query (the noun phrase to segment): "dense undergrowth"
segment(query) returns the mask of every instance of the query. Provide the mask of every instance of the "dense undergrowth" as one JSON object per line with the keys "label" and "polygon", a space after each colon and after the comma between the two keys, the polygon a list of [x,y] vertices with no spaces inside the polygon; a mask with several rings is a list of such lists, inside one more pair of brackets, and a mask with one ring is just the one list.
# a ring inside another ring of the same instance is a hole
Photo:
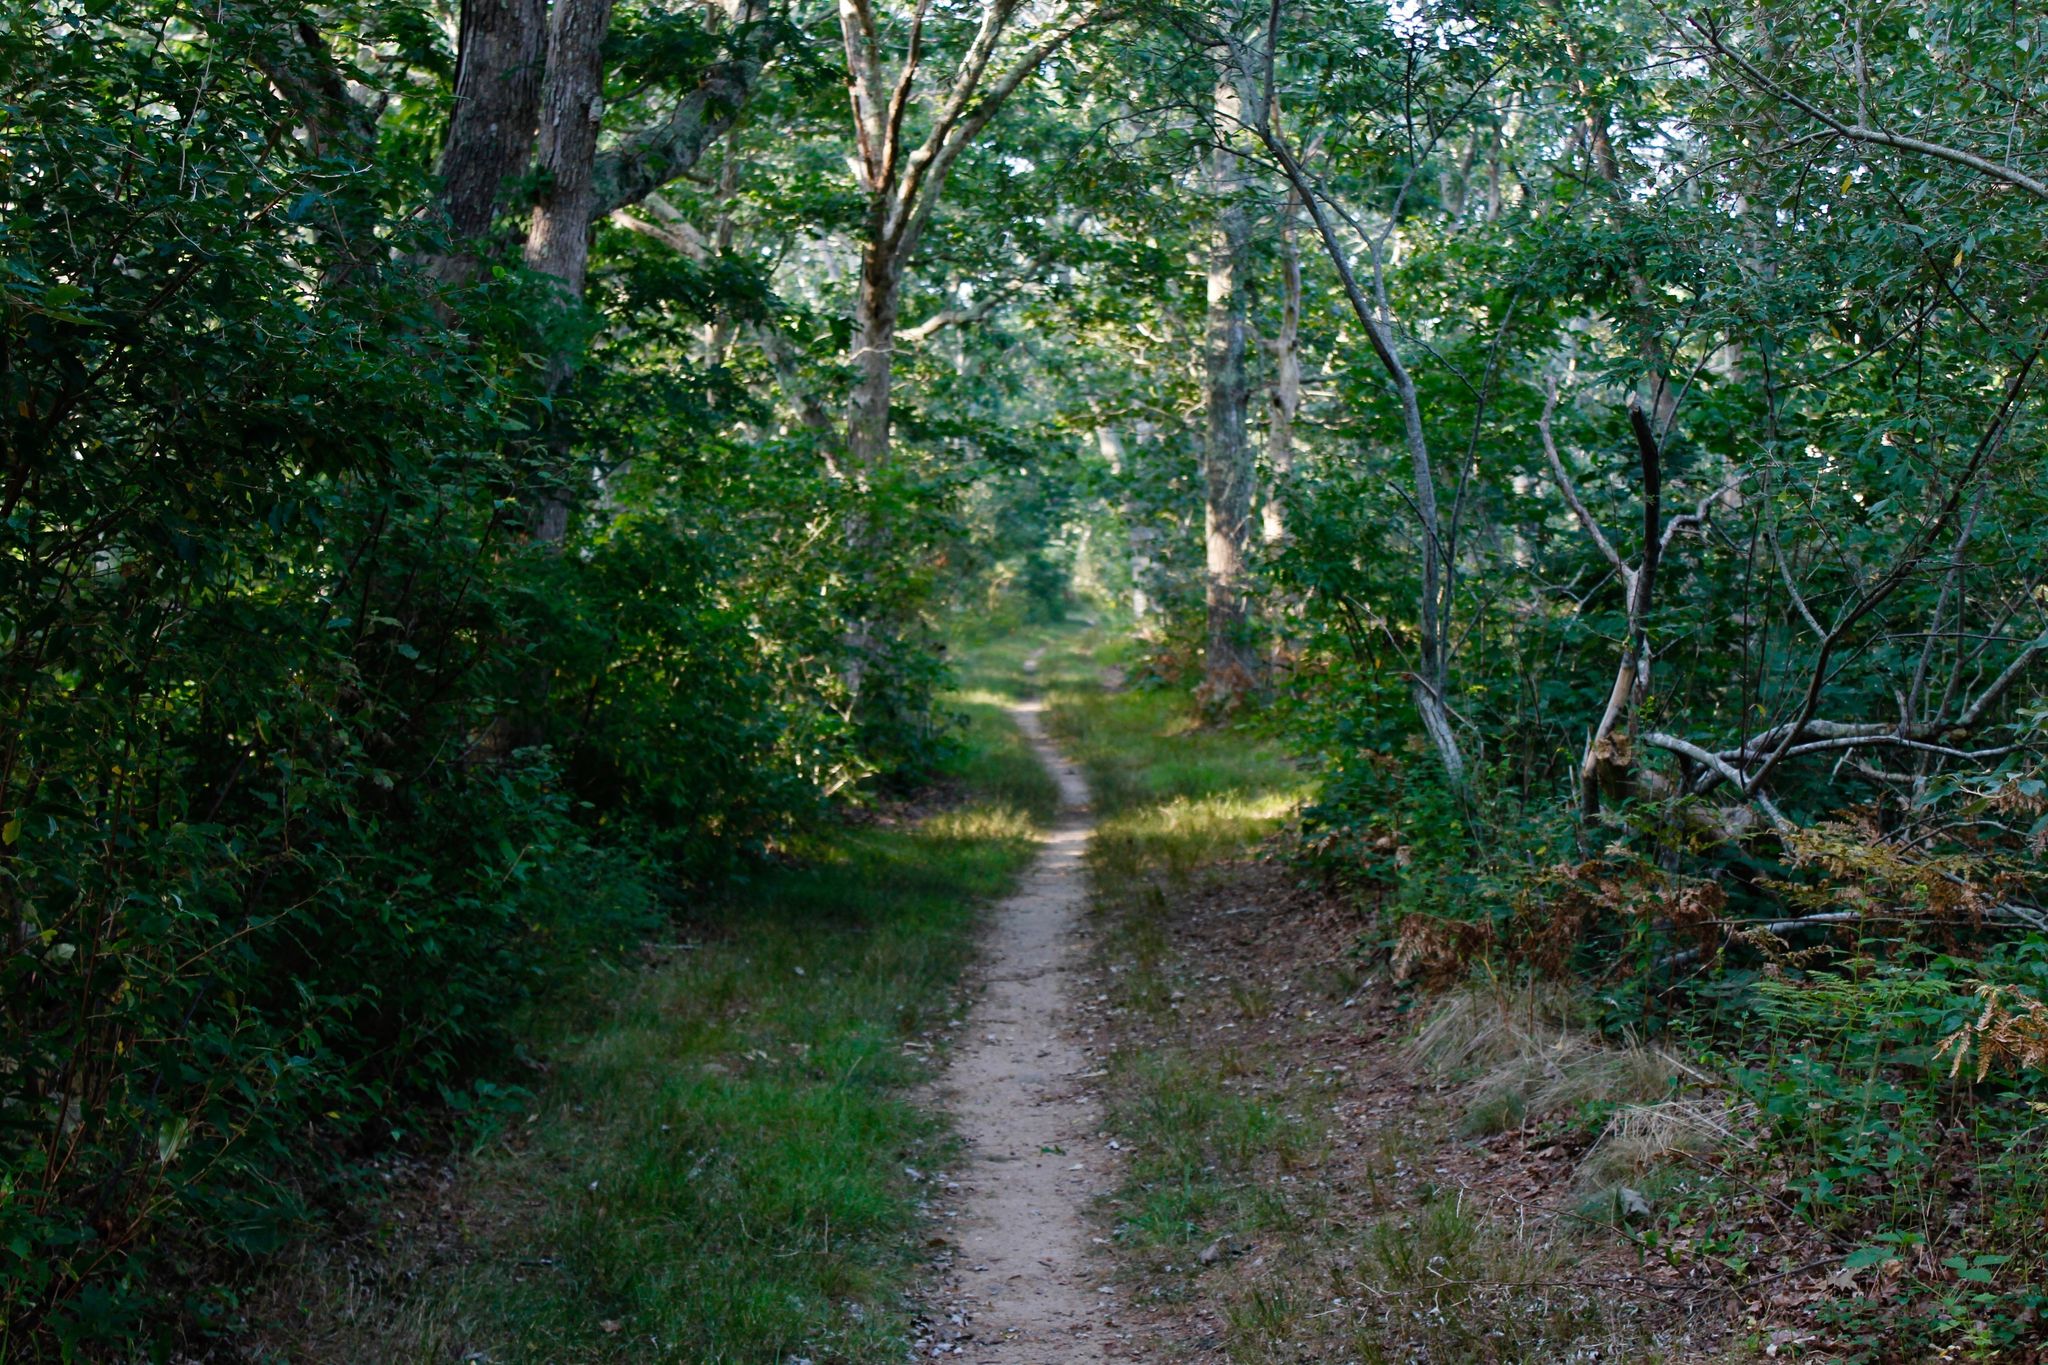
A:
{"label": "dense undergrowth", "polygon": [[342,1232],[309,1245],[253,1290],[238,1331],[244,1346],[272,1359],[306,1361],[420,1360],[745,1362],[803,1357],[855,1361],[888,1359],[907,1348],[905,1285],[922,1260],[920,1169],[940,1169],[952,1148],[942,1124],[909,1091],[926,1080],[959,999],[981,912],[1035,852],[1034,832],[1057,805],[1050,779],[1002,713],[970,695],[956,700],[970,721],[938,787],[877,821],[819,834],[791,846],[785,865],[758,870],[685,910],[626,963],[599,963],[568,997],[524,1022],[525,1084],[485,1115],[451,1176],[397,1196],[369,1197],[344,1218]]}
{"label": "dense undergrowth", "polygon": [[[788,436],[732,373],[684,363],[697,326],[766,308],[761,278],[737,262],[698,269],[627,234],[598,233],[590,307],[566,306],[555,281],[521,266],[516,234],[454,241],[434,168],[451,69],[424,11],[376,6],[343,19],[369,66],[278,7],[55,4],[0,19],[0,425],[0,899],[10,929],[0,968],[0,1355],[12,1360],[126,1349],[151,1354],[234,1313],[232,1282],[306,1228],[361,1161],[493,1108],[520,1016],[729,877],[858,799],[923,779],[947,745],[929,697],[940,668],[916,637],[934,582],[917,550],[949,535],[948,494],[907,477],[859,496],[899,537],[888,559],[815,528],[847,513],[851,491],[827,476],[814,434]],[[840,607],[851,597],[906,624],[863,655],[864,688],[853,694]],[[324,97],[390,113],[386,137],[301,104]],[[416,57],[417,82],[376,54]]]}
{"label": "dense undergrowth", "polygon": [[[1670,871],[1617,835],[1587,858],[1570,816],[1505,801],[1477,813],[1449,796],[1426,763],[1369,755],[1352,759],[1307,814],[1306,860],[1380,908],[1377,942],[1397,974],[1436,988],[1479,976],[1504,990],[1519,983],[1565,987],[1573,1003],[1548,1014],[1551,1028],[1657,1043],[1712,1078],[1683,1113],[1618,1118],[1669,1140],[1680,1155],[1646,1180],[1672,1193],[1644,1240],[1678,1257],[1708,1256],[1739,1282],[1792,1268],[1760,1261],[1755,1226],[1796,1227],[1808,1270],[1837,1276],[1807,1302],[1816,1341],[1859,1361],[1915,1360],[1947,1349],[1989,1358],[2036,1349],[2044,1339],[2048,1266],[2038,1245],[2038,1214],[2048,1162],[2048,1077],[2040,1044],[2048,938],[1967,918],[1944,923],[1924,909],[1945,891],[1937,873],[1887,862],[1870,831],[1846,827],[1815,837],[1811,858],[1763,859],[1750,884]],[[1509,1108],[1483,1123],[1521,1120],[1520,1099],[1497,1092],[1484,1103]],[[1767,924],[1846,905],[1855,908],[1819,922]]]}
{"label": "dense undergrowth", "polygon": [[[1411,1011],[1402,1066],[1442,1091],[1437,1129],[1475,1143],[1515,1133],[1521,1148],[1575,1153],[1553,1230],[1539,1239],[1498,1226],[1480,1207],[1401,1202],[1393,1172],[1440,1140],[1387,1129],[1364,1179],[1385,1182],[1402,1233],[1336,1220],[1312,1173],[1329,1159],[1331,1075],[1300,1071],[1287,1038],[1258,1039],[1297,1005],[1249,964],[1203,979],[1179,936],[1222,867],[1280,827],[1309,791],[1286,754],[1311,730],[1292,709],[1205,723],[1182,686],[1144,681],[1145,660],[1126,646],[1049,661],[1055,725],[1097,782],[1105,821],[1093,861],[1112,999],[1138,1033],[1118,1064],[1111,1120],[1132,1150],[1117,1213],[1121,1237],[1143,1264],[1179,1267],[1158,1292],[1180,1295],[1234,1238],[1259,1244],[1266,1268],[1225,1294],[1235,1360],[1285,1359],[1308,1314],[1334,1312],[1323,1277],[1333,1255],[1396,1298],[1454,1266],[1489,1290],[1466,1297],[1428,1328],[1391,1318],[1360,1339],[1358,1359],[1404,1359],[1408,1350],[1510,1360],[1630,1337],[1625,1317],[1513,1286],[1570,1282],[1574,1238],[1602,1238],[1697,1288],[1681,1292],[1726,1344],[1847,1360],[2024,1359],[2042,1343],[2043,1091],[2029,1078],[2024,1009],[1983,984],[2038,991],[2039,940],[2003,935],[1946,950],[1883,933],[1862,943],[1789,943],[1753,934],[1672,965],[1670,956],[1701,945],[1626,898],[1655,895],[1608,867],[1554,865],[1574,834],[1566,821],[1471,810],[1447,795],[1426,759],[1366,758],[1372,777],[1330,782],[1305,810],[1303,836],[1266,849],[1364,913],[1342,979],[1310,984],[1326,1013],[1357,994],[1364,976],[1395,980]],[[1184,1041],[1195,1009],[1221,1023],[1238,1042]],[[1638,1339],[1632,1359],[1664,1350]]]}

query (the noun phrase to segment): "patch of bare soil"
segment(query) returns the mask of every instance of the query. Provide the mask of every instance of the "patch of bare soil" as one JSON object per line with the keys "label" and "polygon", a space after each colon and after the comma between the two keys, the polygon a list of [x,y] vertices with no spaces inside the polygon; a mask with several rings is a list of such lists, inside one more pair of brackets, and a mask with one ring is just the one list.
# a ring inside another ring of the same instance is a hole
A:
{"label": "patch of bare soil", "polygon": [[[1138,1247],[1121,1257],[1136,1331],[1132,1354],[1159,1361],[1722,1360],[1734,1305],[1714,1276],[1670,1266],[1626,1226],[1589,1226],[1579,1168],[1595,1136],[1583,1127],[1534,1122],[1474,1140],[1459,1137],[1459,1085],[1427,1074],[1409,1049],[1418,1021],[1411,1005],[1354,951],[1368,925],[1364,917],[1270,863],[1244,862],[1217,869],[1198,886],[1170,893],[1165,927],[1171,991],[1164,1010],[1135,1006],[1116,987],[1128,963],[1096,963],[1087,1032],[1114,1052],[1191,1051],[1228,1090],[1318,1112],[1324,1139],[1309,1155],[1259,1167],[1247,1176],[1313,1212],[1292,1226],[1202,1230],[1197,1257]],[[1573,1343],[1563,1355],[1524,1355],[1512,1329],[1539,1312],[1557,1315],[1551,1345]],[[1441,1210],[1455,1210],[1468,1238],[1447,1259],[1433,1243]],[[1132,1211],[1111,1202],[1100,1224],[1102,1236]],[[1497,1242],[1491,1263],[1470,1245]]]}

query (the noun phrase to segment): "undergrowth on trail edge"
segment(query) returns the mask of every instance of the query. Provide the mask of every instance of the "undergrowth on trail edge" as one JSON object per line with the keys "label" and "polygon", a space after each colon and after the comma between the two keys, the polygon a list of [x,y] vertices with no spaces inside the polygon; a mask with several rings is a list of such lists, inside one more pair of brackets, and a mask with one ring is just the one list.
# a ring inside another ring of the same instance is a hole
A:
{"label": "undergrowth on trail edge", "polygon": [[[1810,1358],[1849,1362],[2040,1360],[2048,1336],[2048,1259],[2039,1236],[2048,1190],[2048,1121],[2039,1082],[2047,1049],[2048,947],[2034,934],[1973,951],[1870,924],[1853,944],[1723,932],[1726,898],[1714,883],[1675,878],[1615,847],[1573,862],[1568,822],[1538,809],[1472,807],[1450,796],[1421,757],[1365,752],[1308,797],[1290,754],[1323,741],[1288,701],[1207,724],[1184,686],[1121,686],[1143,663],[1092,636],[1047,659],[1055,731],[1088,768],[1104,821],[1091,860],[1101,925],[1101,1011],[1116,1038],[1107,1116],[1126,1153],[1125,1180],[1111,1204],[1127,1275],[1152,1302],[1172,1305],[1184,1344],[1238,1361]],[[1288,977],[1202,940],[1237,942],[1282,881],[1353,915],[1348,956],[1320,976]],[[1907,896],[1840,831],[1811,867],[1829,896]],[[1342,1119],[1346,1069],[1379,1058],[1408,1089],[1363,1131]],[[1371,995],[1391,1030],[1319,1055],[1307,1042]],[[1492,1158],[1548,1183],[1504,1218]],[[1598,1289],[1610,1273],[1635,1287]]]}
{"label": "undergrowth on trail edge", "polygon": [[980,913],[1032,857],[1034,828],[1057,804],[1051,781],[992,701],[967,697],[965,741],[938,798],[817,839],[693,913],[631,966],[598,970],[581,1002],[535,1023],[531,1044],[543,1075],[532,1096],[454,1175],[382,1202],[351,1239],[311,1248],[252,1305],[253,1346],[263,1358],[300,1361],[687,1362],[894,1360],[907,1348],[904,1289],[921,1258],[919,1169],[942,1166],[951,1141],[938,1118],[911,1101],[954,1019]]}
{"label": "undergrowth on trail edge", "polygon": [[[1432,1153],[1460,1141],[1458,1103],[1420,1093],[1363,1123],[1352,1075],[1365,1049],[1318,1032],[1359,1028],[1372,964],[1362,956],[1275,968],[1232,947],[1237,932],[1290,935],[1286,909],[1267,904],[1292,879],[1275,841],[1310,793],[1298,764],[1271,725],[1252,714],[1204,724],[1184,688],[1106,686],[1128,675],[1126,648],[1083,637],[1045,660],[1054,732],[1089,773],[1101,819],[1090,861],[1099,934],[1097,1020],[1115,1039],[1106,1086],[1106,1124],[1124,1152],[1122,1183],[1105,1204],[1126,1288],[1183,1355],[1236,1362],[1678,1359],[1671,1344],[1634,1303],[1603,1298],[1578,1271],[1583,1239],[1613,1236],[1553,1219],[1527,1226],[1438,1173]],[[1427,1062],[1402,1063],[1421,1076]]]}

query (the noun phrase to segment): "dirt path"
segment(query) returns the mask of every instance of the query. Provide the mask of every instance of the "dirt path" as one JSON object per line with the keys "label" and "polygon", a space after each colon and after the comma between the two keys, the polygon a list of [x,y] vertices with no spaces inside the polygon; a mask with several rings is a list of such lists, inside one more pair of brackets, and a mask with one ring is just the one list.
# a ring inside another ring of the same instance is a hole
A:
{"label": "dirt path", "polygon": [[1063,809],[1024,885],[996,909],[986,943],[987,988],[967,1020],[947,1075],[944,1097],[970,1150],[950,1231],[957,1249],[944,1286],[948,1306],[933,1312],[920,1353],[990,1365],[1087,1365],[1120,1355],[1115,1295],[1104,1291],[1105,1265],[1095,1262],[1083,1207],[1106,1182],[1109,1155],[1098,1136],[1088,1053],[1068,1036],[1081,955],[1086,886],[1082,858],[1093,826],[1085,781],[1046,738],[1036,701],[1014,706],[1014,718],[1058,781]]}

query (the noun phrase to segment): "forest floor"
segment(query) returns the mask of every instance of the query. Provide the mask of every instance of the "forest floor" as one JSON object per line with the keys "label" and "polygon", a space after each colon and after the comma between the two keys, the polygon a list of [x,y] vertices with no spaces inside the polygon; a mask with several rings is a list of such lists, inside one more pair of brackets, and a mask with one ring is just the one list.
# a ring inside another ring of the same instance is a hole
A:
{"label": "forest floor", "polygon": [[454,1156],[383,1162],[329,1237],[252,1295],[242,1360],[879,1365],[913,1355],[999,1365],[1098,1365],[1102,1362],[1706,1361],[1785,1344],[1688,1259],[1659,1254],[1587,1177],[1599,1125],[1474,1104],[1474,1061],[1604,1078],[1580,1097],[1597,1110],[1659,1064],[1625,1051],[1591,1053],[1534,1024],[1540,1002],[1477,992],[1422,1004],[1375,977],[1368,919],[1272,857],[1275,836],[1309,796],[1308,777],[1268,728],[1199,721],[1180,688],[1127,685],[1133,663],[1104,631],[1043,627],[967,650],[955,699],[971,720],[953,781],[791,856],[532,1021],[528,1084]]}
{"label": "forest floor", "polygon": [[[1115,1187],[1090,1211],[1118,1309],[1112,1348],[1120,1357],[1165,1362],[1701,1361],[1745,1358],[1791,1342],[1737,1316],[1722,1279],[1658,1251],[1616,1211],[1595,1150],[1602,1127],[1583,1118],[1639,1096],[1644,1079],[1672,1094],[1661,1059],[1564,1036],[1539,1024],[1540,1002],[1489,991],[1421,1001],[1383,979],[1368,914],[1289,869],[1273,838],[1308,796],[1305,776],[1268,728],[1199,721],[1180,689],[1125,686],[1132,664],[1113,642],[1094,635],[1064,638],[1045,667],[1049,725],[1092,784],[1099,825],[1089,849],[1092,949],[1072,1026],[1102,1073],[1102,1115],[1093,1159],[1114,1156]],[[1493,1114],[1474,1102],[1473,1067],[1572,1074],[1580,1088],[1574,1112]]]}

